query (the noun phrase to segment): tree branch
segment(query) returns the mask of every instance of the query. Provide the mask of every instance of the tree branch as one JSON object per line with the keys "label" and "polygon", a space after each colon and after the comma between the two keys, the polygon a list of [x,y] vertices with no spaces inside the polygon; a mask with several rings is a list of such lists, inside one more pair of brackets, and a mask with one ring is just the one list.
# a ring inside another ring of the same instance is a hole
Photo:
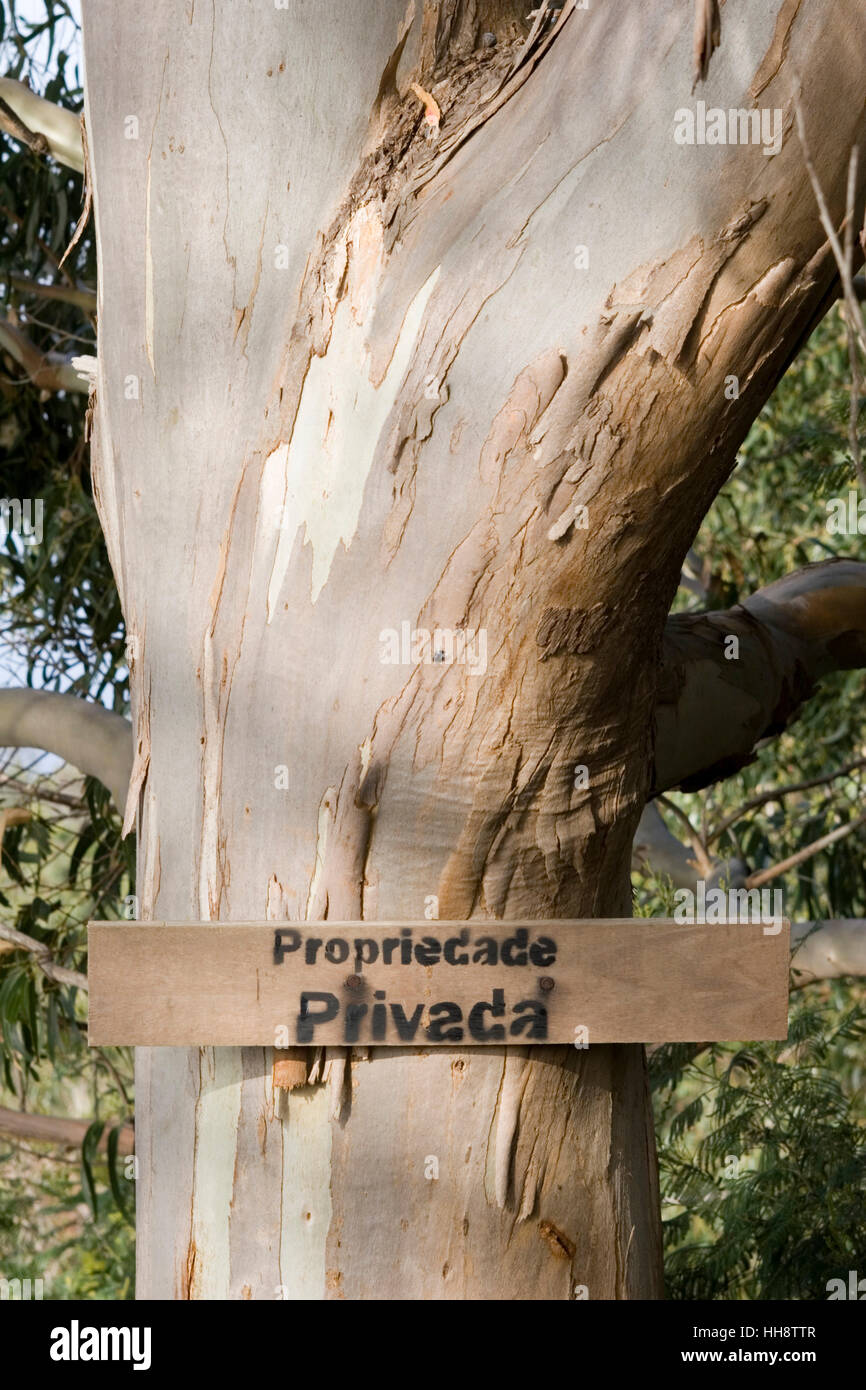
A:
{"label": "tree branch", "polygon": [[41,155],[50,154],[50,146],[44,135],[32,131],[19,119],[14,110],[4,99],[0,96],[0,127],[14,138],[23,143],[35,153]]}
{"label": "tree branch", "polygon": [[866,564],[842,558],[808,566],[766,587],[731,609],[705,613],[680,614],[667,619],[656,709],[656,739],[652,795],[675,787],[692,791],[726,777],[753,761],[758,743],[783,731],[814,692],[820,679],[831,671],[866,666]]}
{"label": "tree branch", "polygon": [[80,814],[86,813],[86,806],[83,797],[70,795],[54,787],[46,777],[40,777],[36,780],[30,781],[21,776],[10,775],[0,771],[0,788],[7,786],[19,796],[30,798],[35,801],[43,801],[65,807]]}
{"label": "tree branch", "polygon": [[709,877],[713,870],[713,864],[707,848],[700,835],[694,827],[685,811],[674,802],[662,794],[656,800],[679,819],[683,825],[692,848],[696,865],[704,877]]}
{"label": "tree branch", "polygon": [[866,919],[834,919],[819,923],[793,923],[791,938],[795,950],[793,955],[794,987],[798,988],[822,979],[866,976]]}
{"label": "tree branch", "polygon": [[27,823],[30,818],[30,811],[24,807],[5,807],[0,809],[0,849],[2,849],[3,837],[8,826]]}
{"label": "tree branch", "polygon": [[23,688],[0,690],[0,747],[34,747],[56,755],[86,774],[98,778],[109,790],[117,808],[123,813],[132,763],[132,735],[129,721],[100,705],[71,695]]}
{"label": "tree branch", "polygon": [[38,941],[4,924],[0,924],[0,940],[10,943],[14,949],[23,950],[34,956],[36,963],[47,977],[57,983],[73,986],[86,992],[89,984],[85,975],[57,964],[46,944]]}
{"label": "tree branch", "polygon": [[788,870],[808,860],[821,850],[863,827],[866,823],[866,812],[854,820],[837,827],[776,864],[748,875],[745,886],[750,889],[760,887],[778,877]]}
{"label": "tree branch", "polygon": [[82,378],[70,360],[62,354],[52,352],[42,353],[21,330],[0,319],[0,351],[4,351],[23,368],[32,384],[40,389],[51,391],[65,390],[85,394],[89,391],[88,383]]}
{"label": "tree branch", "polygon": [[[41,1115],[0,1107],[0,1136],[17,1139],[27,1139],[70,1147],[80,1147],[91,1121],[67,1117]],[[134,1153],[135,1139],[133,1126],[125,1123],[118,1133],[118,1154],[129,1155]],[[99,1143],[99,1150],[104,1151],[108,1143],[109,1121]]]}
{"label": "tree branch", "polygon": [[743,803],[733,812],[723,818],[707,835],[707,844],[714,843],[727,830],[751,810],[756,809],[772,801],[780,800],[786,796],[827,784],[849,774],[853,771],[866,766],[866,758],[859,758],[827,774],[796,783],[774,788],[754,796]]}
{"label": "tree branch", "polygon": [[60,162],[79,172],[83,172],[84,164],[79,115],[37,96],[25,83],[6,77],[0,79],[0,128],[39,154],[49,153]]}
{"label": "tree branch", "polygon": [[857,181],[858,150],[856,146],[851,149],[848,174],[846,204],[845,244],[844,248],[845,270],[844,314],[846,326],[851,382],[848,429],[850,451],[861,490],[866,494],[866,477],[864,473],[859,442],[859,411],[862,388],[860,363],[857,346],[857,329],[863,330],[863,323],[858,300],[853,286],[855,206]]}
{"label": "tree branch", "polygon": [[20,293],[46,300],[57,300],[73,304],[89,315],[95,314],[97,301],[95,291],[85,288],[67,285],[45,284],[25,276],[9,274],[9,284]]}
{"label": "tree branch", "polygon": [[801,105],[798,99],[795,107],[796,123],[807,171],[817,203],[821,222],[836,262],[841,284],[842,294],[851,326],[856,335],[862,349],[866,353],[866,332],[852,285],[851,269],[844,253],[808,148]]}
{"label": "tree branch", "polygon": [[723,860],[712,857],[709,861],[709,871],[705,872],[694,853],[677,839],[668,828],[655,803],[651,802],[645,807],[633,842],[632,869],[649,869],[671,879],[674,887],[694,890],[698,877],[703,877],[709,886],[724,881],[733,889],[744,886],[748,869],[742,860],[736,858]]}
{"label": "tree branch", "polygon": [[[68,268],[62,265],[52,249],[41,236],[37,236],[36,242],[45,257],[66,280],[69,285],[74,288],[75,284],[74,278]],[[11,226],[23,227],[24,219],[16,214],[9,206],[0,202],[0,210]]]}
{"label": "tree branch", "polygon": [[[793,923],[791,931],[793,954],[794,987],[801,987],[819,980],[846,977],[866,977],[866,919],[832,919],[821,923]],[[671,878],[675,887],[694,890],[700,873],[688,849],[670,832],[655,805],[651,803],[645,808],[634,842],[632,863],[634,869],[649,869]],[[708,887],[724,881],[733,889],[747,885],[742,861],[716,861]]]}

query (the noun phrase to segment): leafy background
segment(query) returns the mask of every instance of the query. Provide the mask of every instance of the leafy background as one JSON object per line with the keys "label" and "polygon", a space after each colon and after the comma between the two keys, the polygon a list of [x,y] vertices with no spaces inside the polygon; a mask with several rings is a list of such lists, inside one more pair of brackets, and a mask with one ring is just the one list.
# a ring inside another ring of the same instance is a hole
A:
{"label": "leafy background", "polygon": [[[663,1203],[668,1298],[816,1299],[826,1297],[826,1281],[866,1267],[866,1093],[864,1089],[865,988],[861,980],[819,982],[793,992],[789,1042],[715,1045],[696,1054],[688,1045],[666,1045],[651,1055]],[[848,441],[849,369],[844,320],[837,306],[824,319],[756,421],[741,450],[737,467],[708,514],[695,543],[708,591],[706,604],[681,588],[677,609],[724,608],[803,564],[838,556],[862,559],[861,536],[828,534],[828,503],[857,487]],[[777,864],[832,829],[853,821],[863,808],[866,766],[795,794],[771,796],[779,788],[828,776],[865,758],[862,670],[829,676],[791,729],[761,748],[753,764],[732,778],[694,794],[674,794],[669,800],[687,815],[695,833],[721,858],[742,858],[754,870]],[[797,921],[866,916],[866,868],[862,830],[837,841],[769,884],[782,889],[785,914]],[[634,875],[635,911],[642,915],[669,915],[674,907],[672,885],[649,874]],[[683,838],[683,820],[664,809],[670,831]],[[744,804],[765,793],[767,802],[734,818]],[[714,831],[732,817],[734,822],[719,836]]]}
{"label": "leafy background", "polygon": [[[866,1267],[863,982],[854,979],[813,984],[794,992],[788,1042],[660,1046],[651,1055],[661,1174],[669,1298],[824,1299],[827,1280]],[[0,952],[0,1105],[39,1113],[82,1116],[94,1121],[79,1151],[0,1138],[0,1278],[43,1278],[45,1298],[132,1298],[134,1182],[116,1148],[117,1127],[132,1115],[132,1056],[125,1049],[87,1050],[84,1005],[77,990],[51,983],[26,953],[5,949]],[[127,714],[129,694],[122,617],[91,495],[82,395],[36,391],[9,357],[0,352],[0,496],[44,499],[44,543],[30,547],[8,535],[0,549],[0,683],[73,691]],[[724,607],[802,564],[834,555],[860,556],[861,538],[827,533],[827,501],[857,485],[848,443],[849,377],[844,321],[834,309],[821,324],[757,420],[694,545],[705,597],[682,588],[676,608]],[[0,760],[0,808],[25,808],[29,817],[3,834],[0,885],[1,919],[49,945],[57,961],[73,969],[86,969],[84,927],[89,917],[120,917],[134,886],[134,851],[102,786],[30,750],[8,750]],[[865,758],[862,672],[828,678],[800,720],[734,778],[696,794],[673,794],[663,812],[672,831],[683,837],[682,815],[714,853],[746,859],[752,869],[772,865],[855,817],[863,802],[863,765],[796,793],[778,794],[787,784],[822,778]],[[95,250],[89,228],[59,271],[82,205],[81,177],[0,135],[0,310],[43,351],[94,352],[94,318],[75,304],[39,298],[34,282],[95,288]],[[34,0],[27,6],[0,1],[0,70],[77,112],[83,104],[76,10],[60,0]],[[863,832],[846,836],[778,879],[788,916],[801,920],[866,915]],[[670,914],[673,885],[648,873],[634,874],[635,913]],[[103,1153],[96,1149],[100,1132],[114,1137]]]}
{"label": "leafy background", "polygon": [[[132,1298],[134,1183],[111,1143],[99,1154],[95,1141],[101,1128],[109,1137],[132,1112],[132,1056],[127,1050],[91,1051],[86,1046],[86,1005],[77,990],[52,984],[25,953],[3,950],[0,946],[0,1105],[38,1113],[82,1116],[96,1121],[79,1152],[0,1138],[0,1277],[43,1279],[45,1298]],[[8,534],[0,547],[0,683],[72,691],[128,713],[128,680],[120,606],[92,499],[84,430],[85,395],[36,391],[10,357],[0,354],[0,497],[43,499],[43,544],[29,545]],[[29,750],[6,750],[0,757],[0,807],[26,807],[29,819],[4,831],[0,864],[0,918],[48,945],[59,963],[77,970],[85,967],[85,924],[90,917],[120,917],[135,880],[132,840],[121,841],[119,820],[102,785]],[[95,352],[94,320],[74,304],[42,298],[28,286],[42,283],[94,288],[96,281],[95,247],[89,227],[60,271],[57,265],[70,242],[82,207],[82,176],[50,160],[38,158],[13,139],[0,135],[0,312],[41,350],[80,355]],[[48,99],[79,112],[83,103],[77,12],[64,2],[0,5],[0,73],[23,80]]]}

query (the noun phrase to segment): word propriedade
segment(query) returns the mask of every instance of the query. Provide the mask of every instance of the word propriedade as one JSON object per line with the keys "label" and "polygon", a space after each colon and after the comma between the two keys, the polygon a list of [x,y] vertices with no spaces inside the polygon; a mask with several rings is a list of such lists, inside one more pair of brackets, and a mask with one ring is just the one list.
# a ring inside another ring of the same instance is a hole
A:
{"label": "word propriedade", "polygon": [[470,941],[469,927],[447,937],[426,934],[416,941],[412,928],[402,927],[398,935],[379,938],[336,935],[329,938],[302,935],[298,929],[283,927],[274,930],[273,960],[278,966],[291,957],[307,966],[327,964],[346,967],[349,962],[354,973],[343,980],[341,994],[320,990],[301,990],[294,1032],[297,1043],[314,1043],[316,1027],[341,1017],[346,1044],[366,1040],[384,1042],[392,1029],[399,1041],[410,1044],[422,1037],[431,1042],[492,1042],[506,1039],[506,1024],[490,1020],[505,1019],[509,1009],[507,1036],[532,1041],[546,1041],[548,1014],[543,998],[521,998],[507,1007],[504,988],[493,988],[488,999],[479,999],[468,1008],[464,1024],[464,1006],[446,998],[428,1005],[426,1027],[421,1028],[425,1005],[419,1002],[408,1016],[403,1002],[386,1001],[386,990],[374,990],[372,1005],[356,995],[367,988],[362,969],[370,965],[470,967],[548,968],[556,964],[557,944],[547,935],[531,939],[527,928],[518,928],[504,940],[483,934]]}

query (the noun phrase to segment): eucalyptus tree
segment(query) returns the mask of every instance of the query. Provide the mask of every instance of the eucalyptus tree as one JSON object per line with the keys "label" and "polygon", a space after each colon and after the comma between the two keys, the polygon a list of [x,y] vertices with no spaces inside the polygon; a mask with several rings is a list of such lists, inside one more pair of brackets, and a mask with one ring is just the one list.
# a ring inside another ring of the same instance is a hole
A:
{"label": "eucalyptus tree", "polygon": [[[137,824],[139,909],[145,920],[297,920],[537,918],[629,915],[631,841],[649,796],[729,776],[789,721],[828,673],[864,664],[865,567],[848,558],[793,572],[734,608],[668,620],[685,558],[746,434],[788,364],[839,294],[839,229],[862,224],[863,179],[848,157],[864,132],[860,79],[864,18],[824,0],[733,8],[684,3],[540,6],[529,20],[516,0],[353,3],[328,11],[299,2],[119,7],[87,0],[84,11],[87,143],[99,262],[97,359],[90,363],[93,489],[126,623],[134,732],[125,828]],[[141,1051],[137,1065],[140,1296],[161,1297],[631,1298],[661,1293],[661,1242],[652,1122],[642,1047],[332,1050],[284,1059],[264,1050]]]}

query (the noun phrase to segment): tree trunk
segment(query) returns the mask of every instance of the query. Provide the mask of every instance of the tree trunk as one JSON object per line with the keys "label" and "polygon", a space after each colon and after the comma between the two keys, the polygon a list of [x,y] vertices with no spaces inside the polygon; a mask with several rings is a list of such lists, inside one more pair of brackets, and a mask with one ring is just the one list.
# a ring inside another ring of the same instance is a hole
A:
{"label": "tree trunk", "polygon": [[[527,25],[513,0],[268,5],[155,1],[148,9],[86,0],[87,121],[100,255],[98,379],[93,458],[95,489],[131,641],[136,752],[128,815],[138,810],[141,917],[175,920],[398,919],[436,911],[441,918],[627,916],[631,840],[648,791],[659,644],[684,554],[754,415],[831,292],[833,274],[792,124],[796,89],[833,214],[840,216],[849,144],[862,135],[862,19],[828,0],[726,11],[705,95],[719,105],[784,109],[783,147],[677,144],[674,109],[690,105],[692,20],[681,0],[563,8],[558,21]],[[307,1085],[275,1090],[270,1051],[153,1049],[137,1057],[140,1298],[619,1298],[660,1296],[660,1227],[651,1118],[642,1048],[592,1046],[588,1048],[331,1051],[311,1059]],[[418,654],[400,651],[403,631],[430,631]]]}

